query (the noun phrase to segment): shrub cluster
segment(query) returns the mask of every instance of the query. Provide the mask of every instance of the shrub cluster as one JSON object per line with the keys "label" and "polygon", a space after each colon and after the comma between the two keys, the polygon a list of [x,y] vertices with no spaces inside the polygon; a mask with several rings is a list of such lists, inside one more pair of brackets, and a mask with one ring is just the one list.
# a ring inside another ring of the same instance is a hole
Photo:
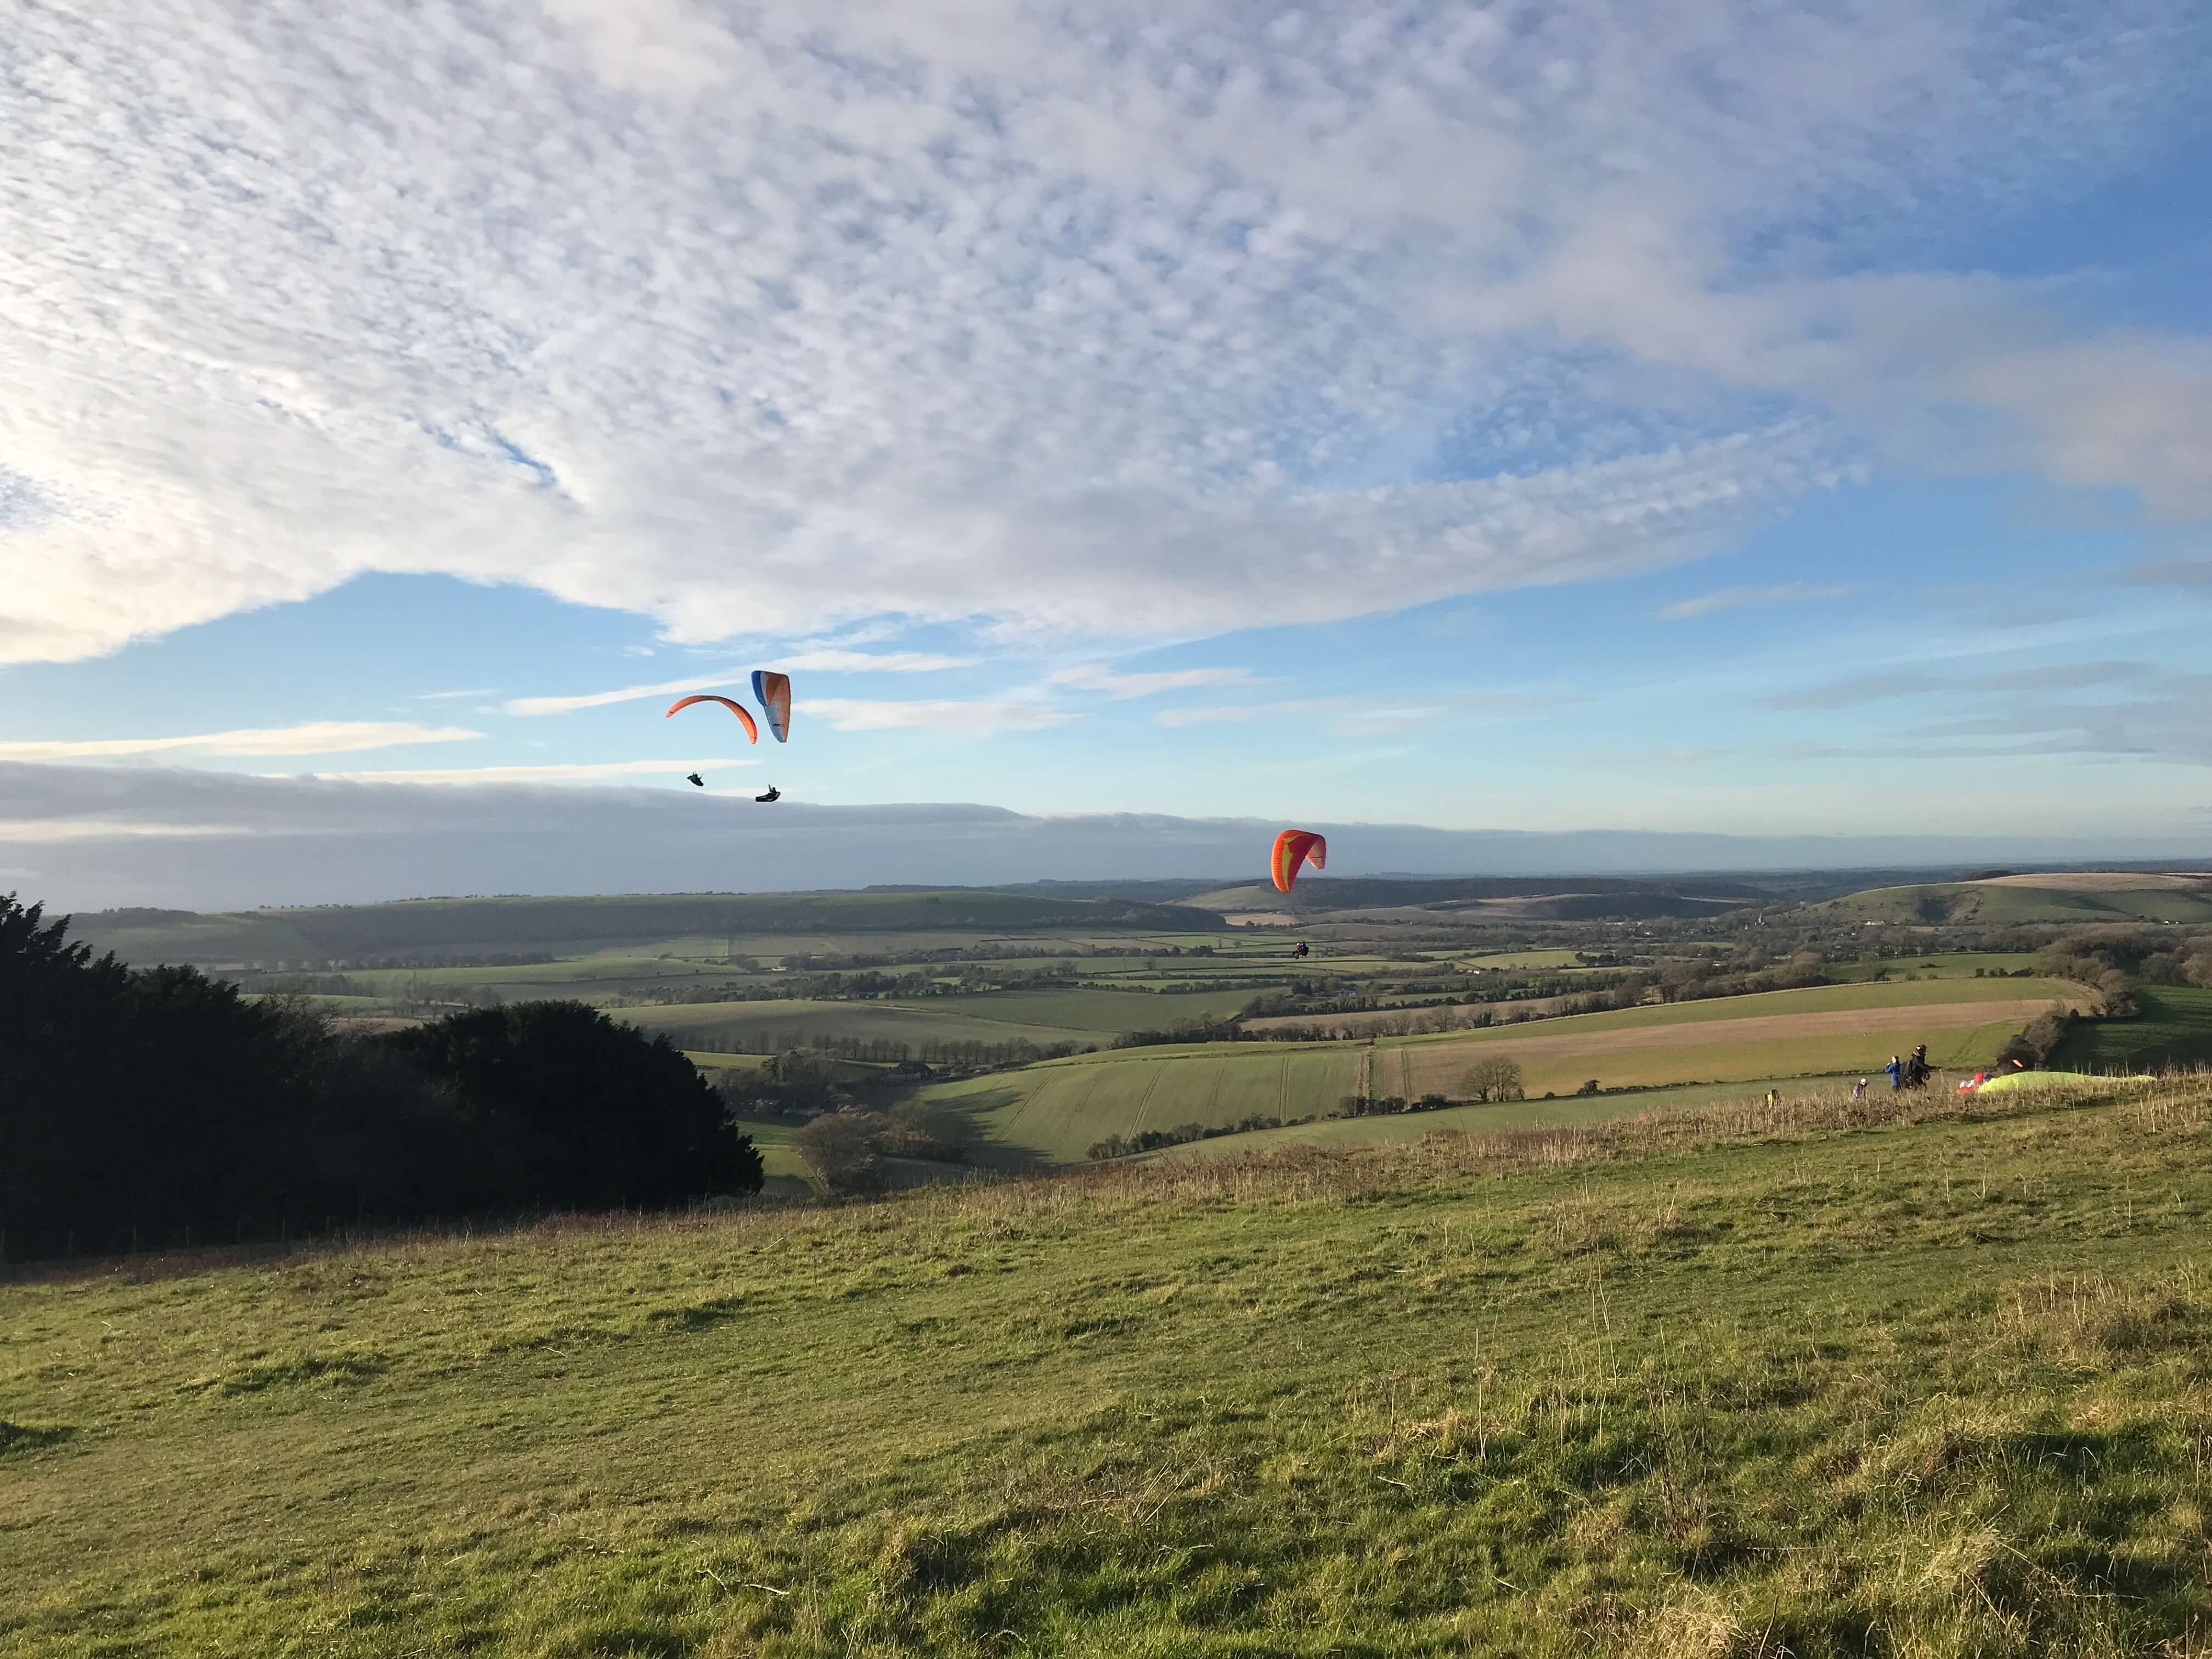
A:
{"label": "shrub cluster", "polygon": [[908,1158],[964,1164],[981,1134],[970,1117],[956,1109],[928,1101],[905,1100],[882,1112],[850,1104],[812,1118],[793,1138],[793,1144],[824,1188],[838,1194],[858,1194],[881,1191],[886,1184],[885,1158]]}
{"label": "shrub cluster", "polygon": [[1101,1161],[1203,1139],[1314,1121],[1312,1115],[1287,1120],[1271,1115],[1251,1114],[1231,1125],[1203,1126],[1194,1122],[1164,1130],[1141,1130],[1132,1135],[1112,1134],[1088,1147],[1085,1157],[1091,1161]]}

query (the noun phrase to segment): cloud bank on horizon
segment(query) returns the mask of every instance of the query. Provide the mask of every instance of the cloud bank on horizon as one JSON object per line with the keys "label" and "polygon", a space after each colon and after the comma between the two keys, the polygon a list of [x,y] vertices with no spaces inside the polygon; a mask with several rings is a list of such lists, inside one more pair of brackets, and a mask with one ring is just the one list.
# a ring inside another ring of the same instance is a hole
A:
{"label": "cloud bank on horizon", "polygon": [[[203,909],[502,893],[775,891],[919,883],[984,885],[1034,881],[1206,878],[1264,884],[1273,823],[1140,812],[1041,816],[967,803],[814,806],[762,814],[745,803],[517,776],[455,784],[388,776],[286,778],[0,763],[0,892],[23,884],[60,911],[147,905]],[[1313,821],[1331,841],[1331,876],[1395,873],[1504,875],[1857,867],[2002,860],[2170,857],[2194,843],[2142,836],[2084,842],[2019,825],[1974,838],[1911,833],[1779,836],[1603,831],[1558,834],[1439,830],[1415,824]]]}
{"label": "cloud bank on horizon", "polygon": [[693,0],[563,0],[544,9],[454,0],[415,8],[217,3],[146,13],[30,12],[1,49],[16,151],[40,160],[8,173],[1,345],[16,386],[0,417],[12,556],[0,656],[64,659],[377,572],[443,572],[651,615],[678,641],[796,631],[883,615],[1147,641],[1391,609],[1504,586],[1581,580],[1683,558],[1900,441],[1949,465],[2127,488],[2165,512],[2212,514],[2212,342],[2084,316],[2049,283],[1925,267],[1899,250],[1935,216],[1972,212],[2042,174],[2117,170],[2201,93],[2209,22],[2188,4],[1911,6],[1382,5],[1343,21],[1288,7],[1063,8],[1000,0],[745,9]]}

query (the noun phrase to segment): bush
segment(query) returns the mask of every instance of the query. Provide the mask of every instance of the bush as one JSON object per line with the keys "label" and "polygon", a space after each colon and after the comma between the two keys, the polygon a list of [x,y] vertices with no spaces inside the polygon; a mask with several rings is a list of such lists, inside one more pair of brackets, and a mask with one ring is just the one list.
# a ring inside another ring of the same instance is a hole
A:
{"label": "bush", "polygon": [[1522,1068],[1518,1062],[1500,1056],[1480,1061],[1463,1074],[1462,1091],[1468,1099],[1482,1103],[1522,1100],[1526,1098]]}
{"label": "bush", "polygon": [[1996,1058],[2000,1066],[2016,1060],[2031,1069],[2043,1069],[2066,1035],[2072,1016],[2055,1011],[2039,1017],[2003,1046]]}
{"label": "bush", "polygon": [[793,1144],[811,1170],[828,1191],[843,1195],[880,1192],[885,1184],[880,1152],[890,1121],[880,1114],[847,1109],[817,1117],[793,1134]]}

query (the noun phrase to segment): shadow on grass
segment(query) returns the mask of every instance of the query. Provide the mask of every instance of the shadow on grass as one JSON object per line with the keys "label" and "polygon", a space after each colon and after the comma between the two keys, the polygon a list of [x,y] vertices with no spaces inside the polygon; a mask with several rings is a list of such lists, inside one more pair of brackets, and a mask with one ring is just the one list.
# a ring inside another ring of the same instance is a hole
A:
{"label": "shadow on grass", "polygon": [[20,1453],[30,1453],[62,1444],[75,1437],[77,1429],[69,1425],[28,1425],[0,1420],[0,1456]]}

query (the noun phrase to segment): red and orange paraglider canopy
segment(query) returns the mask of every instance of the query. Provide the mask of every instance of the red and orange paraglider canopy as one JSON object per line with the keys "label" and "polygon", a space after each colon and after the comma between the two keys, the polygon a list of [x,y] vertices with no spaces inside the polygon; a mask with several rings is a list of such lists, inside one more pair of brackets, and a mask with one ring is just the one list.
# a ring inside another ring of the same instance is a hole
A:
{"label": "red and orange paraglider canopy", "polygon": [[1316,869],[1325,868],[1326,841],[1321,835],[1303,830],[1287,829],[1279,833],[1273,844],[1269,869],[1275,889],[1286,894],[1291,891],[1301,866],[1309,864]]}
{"label": "red and orange paraglider canopy", "polygon": [[728,709],[742,724],[750,741],[757,744],[758,740],[758,728],[751,714],[744,707],[730,698],[711,694],[701,694],[683,697],[672,704],[666,712],[666,716],[671,716],[684,708],[698,703],[708,702],[718,704]]}

